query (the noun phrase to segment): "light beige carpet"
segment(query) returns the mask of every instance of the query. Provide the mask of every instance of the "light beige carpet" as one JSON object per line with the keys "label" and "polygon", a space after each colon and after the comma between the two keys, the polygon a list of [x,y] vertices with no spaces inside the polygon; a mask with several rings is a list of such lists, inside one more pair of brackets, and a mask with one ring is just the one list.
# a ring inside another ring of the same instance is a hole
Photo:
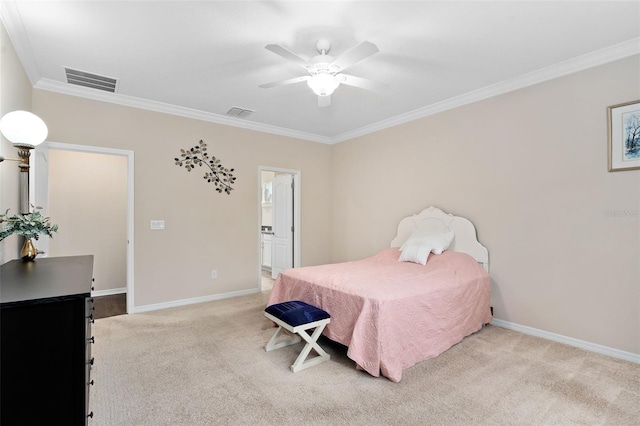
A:
{"label": "light beige carpet", "polygon": [[95,426],[144,425],[412,425],[640,425],[640,365],[615,359],[489,325],[436,358],[422,362],[405,371],[401,383],[393,383],[384,378],[374,378],[356,368],[343,347],[322,338],[321,344],[331,355],[331,361],[293,374],[289,369],[301,348],[302,343],[267,353],[263,348],[274,330],[262,313],[269,293],[264,293],[152,312],[99,319],[95,321],[93,354],[95,358],[90,404],[94,417],[89,424]]}

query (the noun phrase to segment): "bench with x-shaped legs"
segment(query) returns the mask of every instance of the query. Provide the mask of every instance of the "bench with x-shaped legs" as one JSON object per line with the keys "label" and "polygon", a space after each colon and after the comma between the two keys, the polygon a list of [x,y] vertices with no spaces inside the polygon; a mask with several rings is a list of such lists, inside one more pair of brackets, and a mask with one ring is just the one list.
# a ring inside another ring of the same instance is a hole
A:
{"label": "bench with x-shaped legs", "polygon": [[[276,324],[278,328],[265,347],[267,352],[297,343],[304,339],[306,344],[291,367],[293,373],[321,363],[330,359],[330,355],[321,348],[317,341],[325,327],[330,321],[330,315],[326,311],[301,301],[289,301],[268,306],[265,310],[265,316]],[[288,338],[278,341],[284,329],[291,334]],[[316,352],[317,356],[307,359],[312,349]],[[312,335],[306,332],[314,328]]]}

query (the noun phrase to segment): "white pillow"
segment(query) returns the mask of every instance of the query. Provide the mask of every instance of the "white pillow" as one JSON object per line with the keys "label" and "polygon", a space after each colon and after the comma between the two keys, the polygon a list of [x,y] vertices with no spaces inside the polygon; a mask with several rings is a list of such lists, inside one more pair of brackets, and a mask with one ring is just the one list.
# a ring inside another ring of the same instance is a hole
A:
{"label": "white pillow", "polygon": [[427,260],[429,253],[440,254],[449,247],[454,237],[454,233],[451,231],[443,233],[430,233],[423,231],[414,231],[407,241],[400,247],[401,253],[397,261],[406,261],[426,265]]}

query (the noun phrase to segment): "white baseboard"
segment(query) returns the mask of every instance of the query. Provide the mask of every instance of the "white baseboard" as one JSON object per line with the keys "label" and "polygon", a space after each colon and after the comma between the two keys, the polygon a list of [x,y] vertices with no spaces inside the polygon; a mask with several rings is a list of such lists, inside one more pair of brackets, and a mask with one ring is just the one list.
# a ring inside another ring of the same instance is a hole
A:
{"label": "white baseboard", "polygon": [[640,364],[640,354],[636,354],[585,341],[557,334],[534,328],[494,318],[491,323],[496,326],[520,332],[524,334],[530,335],[561,343],[605,355],[624,360]]}
{"label": "white baseboard", "polygon": [[133,312],[129,313],[139,313],[176,307],[205,302],[252,294],[260,292],[259,288],[239,291],[205,296],[196,298],[184,299],[161,303],[134,307]]}
{"label": "white baseboard", "polygon": [[123,288],[119,288],[103,290],[92,291],[91,293],[92,297],[106,296],[111,295],[126,293],[127,292],[127,288],[125,287],[121,287]]}

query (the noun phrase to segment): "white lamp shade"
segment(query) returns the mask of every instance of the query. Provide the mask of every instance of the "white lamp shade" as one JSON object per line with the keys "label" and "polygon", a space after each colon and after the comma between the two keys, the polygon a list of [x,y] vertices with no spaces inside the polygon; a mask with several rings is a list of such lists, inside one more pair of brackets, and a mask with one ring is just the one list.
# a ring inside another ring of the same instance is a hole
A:
{"label": "white lamp shade", "polygon": [[307,80],[308,86],[319,96],[327,96],[331,95],[338,86],[339,82],[335,76],[328,73],[318,73]]}
{"label": "white lamp shade", "polygon": [[46,140],[48,133],[48,129],[44,121],[31,112],[18,110],[5,114],[0,121],[0,131],[4,137],[15,145],[26,145],[32,147],[40,144]]}

